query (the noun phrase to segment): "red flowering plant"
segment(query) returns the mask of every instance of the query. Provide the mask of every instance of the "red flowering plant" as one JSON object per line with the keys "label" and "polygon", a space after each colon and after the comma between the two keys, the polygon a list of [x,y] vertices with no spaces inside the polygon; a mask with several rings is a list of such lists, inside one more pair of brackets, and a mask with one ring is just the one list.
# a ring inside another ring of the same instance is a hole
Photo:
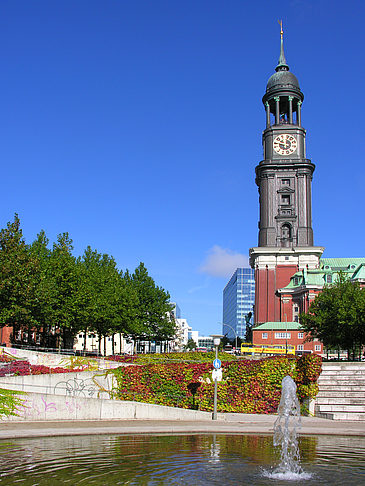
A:
{"label": "red flowering plant", "polygon": [[77,372],[84,370],[81,368],[75,368],[71,370],[66,368],[59,367],[53,368],[43,365],[32,365],[26,360],[15,360],[5,364],[0,367],[0,377],[8,375],[16,376],[33,375],[60,373]]}
{"label": "red flowering plant", "polygon": [[[192,362],[191,363],[197,362],[202,363],[202,362],[211,363],[215,358],[215,352],[197,352],[193,351],[191,352],[183,352],[161,353],[131,355],[115,355],[107,357],[106,359],[125,363],[145,364],[172,363]],[[236,361],[238,358],[232,354],[221,352],[219,354],[219,359],[224,362],[229,361]]]}
{"label": "red flowering plant", "polygon": [[[311,380],[318,375],[317,361],[306,361],[301,358],[290,358],[286,356],[254,360],[238,360],[222,363],[223,371],[223,381],[218,382],[218,410],[222,412],[261,413],[275,413],[280,400],[281,390],[281,382],[284,376],[289,375],[301,385],[303,379]],[[117,383],[114,392],[114,396],[119,399],[145,402],[191,409],[192,400],[191,383],[201,382],[201,386],[196,390],[195,401],[200,410],[212,411],[214,388],[211,376],[212,363],[163,363],[157,364],[123,367],[108,371],[115,375]],[[317,393],[314,388],[302,388],[298,387],[298,395],[301,400]]]}

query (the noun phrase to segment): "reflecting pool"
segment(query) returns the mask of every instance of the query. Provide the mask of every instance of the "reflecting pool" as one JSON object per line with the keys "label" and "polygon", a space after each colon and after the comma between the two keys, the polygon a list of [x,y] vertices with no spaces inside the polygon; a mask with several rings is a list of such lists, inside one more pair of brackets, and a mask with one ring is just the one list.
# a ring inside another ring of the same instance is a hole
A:
{"label": "reflecting pool", "polygon": [[327,485],[344,485],[345,480],[355,485],[365,485],[365,437],[305,436],[299,438],[299,446],[301,453],[301,464],[306,477],[290,481],[270,478],[270,474],[280,459],[280,452],[274,448],[272,436],[239,435],[116,436],[97,435],[93,436],[56,437],[0,441],[0,485],[56,485],[60,484],[83,485],[204,485],[280,485],[284,484]]}

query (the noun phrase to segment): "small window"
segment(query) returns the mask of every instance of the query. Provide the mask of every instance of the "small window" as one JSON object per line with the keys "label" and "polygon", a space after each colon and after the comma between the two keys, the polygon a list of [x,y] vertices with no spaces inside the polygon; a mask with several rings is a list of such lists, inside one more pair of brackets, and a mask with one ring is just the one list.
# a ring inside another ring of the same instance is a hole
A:
{"label": "small window", "polygon": [[315,345],[315,351],[321,351],[321,345]]}
{"label": "small window", "polygon": [[326,277],[326,282],[328,283],[332,283],[332,276],[331,274],[327,274]]}
{"label": "small window", "polygon": [[304,337],[304,333],[300,332],[298,334],[298,339],[303,339]]}
{"label": "small window", "polygon": [[290,195],[282,195],[281,198],[281,203],[285,205],[290,205]]}
{"label": "small window", "polygon": [[282,185],[289,186],[290,186],[290,179],[282,179]]}
{"label": "small window", "polygon": [[263,332],[262,335],[262,339],[267,339],[268,337],[268,333],[267,332]]}
{"label": "small window", "polygon": [[282,332],[278,332],[276,333],[275,334],[275,339],[290,339],[291,337],[291,333]]}
{"label": "small window", "polygon": [[304,345],[300,344],[301,345],[297,345],[297,350],[299,351],[303,351],[304,349]]}

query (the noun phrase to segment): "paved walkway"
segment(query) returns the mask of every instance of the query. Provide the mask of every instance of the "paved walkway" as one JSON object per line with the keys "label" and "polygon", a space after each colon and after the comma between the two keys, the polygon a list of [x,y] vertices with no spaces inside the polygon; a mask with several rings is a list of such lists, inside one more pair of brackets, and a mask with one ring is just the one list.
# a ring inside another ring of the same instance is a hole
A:
{"label": "paved walkway", "polygon": [[[224,420],[210,421],[132,420],[67,421],[41,422],[6,422],[5,420],[0,422],[0,439],[31,437],[40,437],[74,435],[126,434],[130,435],[139,434],[258,434],[272,434],[276,415],[232,414],[226,414]],[[302,426],[298,433],[302,435],[328,435],[365,436],[365,422],[337,421],[308,417],[302,417]]]}

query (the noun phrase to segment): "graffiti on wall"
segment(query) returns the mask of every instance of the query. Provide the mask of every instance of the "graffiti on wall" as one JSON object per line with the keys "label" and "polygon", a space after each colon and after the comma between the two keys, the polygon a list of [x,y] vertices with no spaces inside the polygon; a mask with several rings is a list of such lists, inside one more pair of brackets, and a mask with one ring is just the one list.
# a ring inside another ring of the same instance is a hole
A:
{"label": "graffiti on wall", "polygon": [[90,398],[97,394],[97,388],[91,379],[85,379],[72,378],[66,381],[61,381],[56,384],[54,388],[54,394],[64,394],[68,396],[72,396]]}

